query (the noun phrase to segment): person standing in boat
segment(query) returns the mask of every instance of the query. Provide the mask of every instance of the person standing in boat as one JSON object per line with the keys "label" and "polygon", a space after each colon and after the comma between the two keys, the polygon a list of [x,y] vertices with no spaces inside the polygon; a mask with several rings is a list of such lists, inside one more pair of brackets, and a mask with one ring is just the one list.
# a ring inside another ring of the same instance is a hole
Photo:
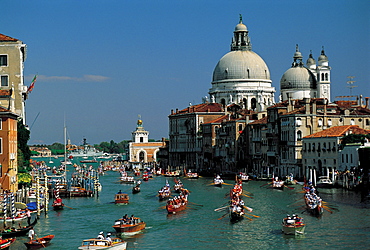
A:
{"label": "person standing in boat", "polygon": [[29,226],[31,223],[31,213],[30,209],[27,209],[26,212],[27,220]]}
{"label": "person standing in boat", "polygon": [[32,239],[33,240],[35,233],[33,228],[32,226],[28,233],[28,237],[31,243]]}

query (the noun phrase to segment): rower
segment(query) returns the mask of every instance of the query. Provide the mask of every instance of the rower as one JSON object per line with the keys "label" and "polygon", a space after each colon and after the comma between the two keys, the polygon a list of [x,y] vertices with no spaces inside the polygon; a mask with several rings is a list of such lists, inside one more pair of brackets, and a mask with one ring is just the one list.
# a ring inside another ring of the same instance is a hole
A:
{"label": "rower", "polygon": [[104,234],[102,230],[97,237],[97,239],[102,240],[104,240],[105,236],[104,238]]}

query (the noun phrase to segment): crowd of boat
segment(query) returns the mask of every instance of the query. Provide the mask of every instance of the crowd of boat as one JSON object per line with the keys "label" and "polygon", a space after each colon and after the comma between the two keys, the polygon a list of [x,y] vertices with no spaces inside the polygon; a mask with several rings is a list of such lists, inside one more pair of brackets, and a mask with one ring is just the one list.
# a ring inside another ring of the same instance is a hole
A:
{"label": "crowd of boat", "polygon": [[[65,172],[57,168],[47,169],[42,165],[38,164],[34,171],[35,176],[41,177],[45,181],[42,186],[39,182],[33,190],[29,192],[29,196],[49,198],[49,196],[53,198],[52,209],[59,210],[69,207],[64,203],[62,198],[71,196],[80,197],[88,197],[98,193],[102,189],[98,177],[108,171],[118,171],[120,184],[133,184],[132,195],[140,192],[142,183],[148,181],[155,176],[173,177],[174,184],[172,189],[167,178],[165,185],[156,193],[160,202],[166,200],[165,208],[168,214],[176,214],[188,208],[190,191],[184,187],[184,183],[180,180],[181,172],[177,170],[173,171],[168,171],[158,168],[152,168],[148,167],[143,169],[136,168],[128,170],[127,166],[123,164],[112,166],[100,166],[95,169],[91,166],[75,166],[75,171],[67,181]],[[24,204],[23,210],[10,207],[12,197],[11,193],[2,195],[4,228],[2,232],[2,238],[0,242],[0,249],[5,249],[15,242],[15,237],[22,236],[33,232],[33,227],[37,222],[36,218],[31,224],[29,213],[39,213],[39,210],[47,209],[47,199],[43,200],[39,198],[35,199],[36,205],[32,209],[30,204]],[[217,188],[230,185],[230,191],[226,194],[229,198],[223,206],[214,210],[218,212],[227,212],[218,219],[221,219],[228,215],[231,223],[236,223],[246,218],[251,221],[261,216],[253,214],[254,210],[246,205],[244,198],[252,198],[253,194],[242,188],[243,184],[251,180],[246,173],[241,172],[235,176],[235,183],[228,183],[224,181],[220,174],[215,175],[211,184]],[[112,237],[111,233],[105,235],[102,231],[97,237],[84,240],[78,249],[126,249],[128,243],[121,237],[142,232],[146,227],[146,223],[140,218],[133,215],[129,217],[125,216],[114,221],[113,227],[117,237]],[[306,208],[312,215],[320,217],[323,213],[324,209],[330,212],[329,207],[324,205],[313,184],[309,182],[304,185],[302,190]],[[305,226],[303,218],[294,214],[283,217],[282,230],[283,234],[303,235]],[[284,190],[284,188],[295,189],[290,185],[296,185],[297,183],[292,176],[287,176],[284,181],[276,177],[272,178],[271,182],[261,185],[276,189]],[[47,246],[55,235],[49,235],[36,239],[31,235],[26,245],[31,248],[41,244]],[[114,203],[128,205],[130,200],[129,194],[120,190],[114,196]],[[5,221],[14,222],[18,218],[22,219],[29,218],[26,226],[15,228],[6,227]],[[196,179],[200,177],[198,173],[190,171],[184,171],[183,178]],[[47,176],[48,171],[60,174],[52,176]],[[8,217],[8,209],[12,212]],[[173,192],[177,194],[172,196]]]}

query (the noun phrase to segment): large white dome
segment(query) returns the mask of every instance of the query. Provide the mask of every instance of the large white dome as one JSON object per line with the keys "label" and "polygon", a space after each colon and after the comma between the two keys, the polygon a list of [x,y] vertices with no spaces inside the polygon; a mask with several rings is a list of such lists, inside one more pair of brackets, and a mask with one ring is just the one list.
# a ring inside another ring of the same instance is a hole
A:
{"label": "large white dome", "polygon": [[223,56],[219,61],[214,70],[213,75],[213,83],[215,82],[233,80],[246,80],[250,79],[266,81],[267,79],[270,83],[270,73],[268,68],[265,62],[259,55],[252,51],[246,50],[248,51],[232,51]]}

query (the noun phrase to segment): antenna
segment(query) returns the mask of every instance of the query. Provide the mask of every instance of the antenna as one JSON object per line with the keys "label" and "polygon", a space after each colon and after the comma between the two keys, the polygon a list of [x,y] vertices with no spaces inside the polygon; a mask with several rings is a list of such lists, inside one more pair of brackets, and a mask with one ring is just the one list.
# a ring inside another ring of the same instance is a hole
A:
{"label": "antenna", "polygon": [[356,77],[354,76],[349,76],[346,78],[350,79],[347,81],[348,86],[347,86],[350,90],[350,96],[352,96],[352,89],[356,87],[359,87],[357,86],[352,85],[357,81],[352,80]]}

